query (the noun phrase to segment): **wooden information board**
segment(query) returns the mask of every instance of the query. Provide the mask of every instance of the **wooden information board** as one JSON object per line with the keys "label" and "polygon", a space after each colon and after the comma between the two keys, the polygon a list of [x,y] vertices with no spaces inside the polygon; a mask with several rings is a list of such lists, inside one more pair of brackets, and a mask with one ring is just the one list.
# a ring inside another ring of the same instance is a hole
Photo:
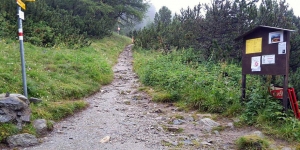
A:
{"label": "wooden information board", "polygon": [[246,74],[267,75],[284,75],[283,96],[283,105],[287,111],[287,100],[288,78],[289,66],[290,44],[290,34],[293,30],[267,26],[258,26],[243,35],[239,36],[236,40],[243,39],[242,72],[242,102],[245,98],[246,78]]}

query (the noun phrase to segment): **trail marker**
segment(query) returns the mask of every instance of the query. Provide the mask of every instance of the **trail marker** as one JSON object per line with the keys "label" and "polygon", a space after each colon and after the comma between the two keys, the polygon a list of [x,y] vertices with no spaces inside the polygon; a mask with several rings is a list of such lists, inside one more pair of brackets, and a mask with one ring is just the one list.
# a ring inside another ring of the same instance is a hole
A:
{"label": "trail marker", "polygon": [[25,3],[20,0],[16,0],[17,4],[22,8],[25,10],[26,10],[26,6]]}
{"label": "trail marker", "polygon": [[[27,88],[26,77],[25,59],[24,52],[23,34],[22,20],[24,20],[25,19],[23,10],[22,12],[21,9],[21,8],[25,10],[26,10],[26,6],[25,3],[20,0],[16,0],[16,2],[18,5],[17,9],[18,21],[18,33],[20,44],[20,52],[21,62],[22,74],[23,88],[24,96],[26,96],[28,98]],[[33,2],[36,0],[25,0],[29,2]]]}

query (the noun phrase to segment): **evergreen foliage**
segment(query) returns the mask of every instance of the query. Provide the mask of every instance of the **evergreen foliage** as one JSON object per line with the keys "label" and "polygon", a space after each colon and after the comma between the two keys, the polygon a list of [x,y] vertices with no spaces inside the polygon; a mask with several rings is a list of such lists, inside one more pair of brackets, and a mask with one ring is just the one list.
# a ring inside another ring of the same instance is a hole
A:
{"label": "evergreen foliage", "polygon": [[[299,18],[294,15],[293,11],[285,1],[263,0],[259,6],[257,0],[214,0],[212,4],[199,4],[192,8],[182,9],[180,13],[175,15],[170,23],[161,25],[158,24],[164,22],[159,20],[162,12],[168,8],[163,7],[160,9],[152,26],[132,33],[135,37],[136,44],[146,49],[153,48],[160,49],[165,48],[163,44],[159,44],[163,41],[179,49],[184,48],[193,48],[197,51],[202,51],[206,58],[218,61],[221,60],[232,60],[241,61],[241,43],[234,41],[235,38],[258,25],[264,25],[297,30],[297,32],[293,33],[291,40],[292,45],[291,50],[291,54],[299,53],[299,30]],[[291,62],[293,69],[298,68],[294,65],[299,64],[299,60],[292,56]],[[205,12],[204,14],[200,12]]]}
{"label": "evergreen foliage", "polygon": [[163,24],[161,25],[166,26],[170,24],[171,22],[171,18],[172,18],[171,14],[171,10],[170,10],[165,6],[163,6],[159,11],[159,12],[155,14],[154,23],[157,27],[159,24]]}
{"label": "evergreen foliage", "polygon": [[[271,0],[263,0],[258,6],[258,0],[213,0],[211,4],[198,4],[192,8],[182,9],[180,13],[175,15],[172,19],[171,23],[167,25],[161,25],[161,23],[155,20],[152,26],[131,33],[135,38],[135,44],[145,49],[162,49],[165,51],[172,47],[176,49],[188,48],[192,48],[196,51],[201,51],[201,57],[204,57],[206,61],[222,62],[227,61],[240,63],[242,59],[242,41],[234,41],[239,36],[259,25],[273,26],[283,28],[292,29],[296,31],[291,34],[290,64],[291,76],[291,81],[297,81],[300,75],[296,70],[300,67],[300,61],[299,57],[300,53],[300,21],[299,17],[294,15],[293,11],[284,0],[277,1]],[[290,82],[291,86],[295,87],[297,91],[300,91],[300,84],[297,82]],[[162,7],[158,12],[163,12],[166,8]]]}
{"label": "evergreen foliage", "polygon": [[[26,3],[25,20],[23,24],[24,38],[25,42],[29,42],[38,46],[53,47],[60,45],[66,45],[72,48],[78,48],[87,46],[91,44],[90,37],[98,38],[102,38],[111,34],[118,20],[121,20],[125,22],[142,20],[143,16],[147,9],[148,4],[143,2],[143,0],[100,0],[63,0],[65,1],[57,0],[39,0],[35,2]],[[15,1],[7,0],[3,0],[0,4],[1,9],[0,12],[0,37],[9,37],[15,40],[17,31],[17,24],[16,11],[17,5]]]}

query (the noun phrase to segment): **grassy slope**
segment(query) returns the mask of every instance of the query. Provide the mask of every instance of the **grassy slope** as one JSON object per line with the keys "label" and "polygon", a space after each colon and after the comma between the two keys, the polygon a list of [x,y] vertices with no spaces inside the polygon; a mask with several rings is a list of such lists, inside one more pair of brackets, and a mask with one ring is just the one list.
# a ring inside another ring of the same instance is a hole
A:
{"label": "grassy slope", "polygon": [[300,122],[291,115],[286,116],[282,111],[282,107],[277,100],[270,98],[266,85],[270,85],[256,76],[247,76],[247,96],[248,102],[244,105],[240,105],[241,68],[236,65],[232,65],[224,63],[211,63],[203,61],[202,63],[190,61],[189,51],[182,52],[178,51],[164,56],[160,52],[141,50],[136,49],[134,55],[134,68],[143,84],[155,90],[149,90],[153,97],[153,100],[161,102],[176,102],[176,104],[184,109],[195,109],[204,112],[218,113],[222,115],[229,116],[240,117],[242,121],[242,125],[253,125],[259,128],[266,133],[279,138],[290,141],[300,142]]}
{"label": "grassy slope", "polygon": [[[239,109],[240,105],[239,99],[241,91],[238,85],[240,81],[240,76],[241,69],[234,65],[229,65],[224,63],[219,65],[203,64],[195,64],[191,66],[187,65],[189,63],[189,59],[185,57],[189,51],[182,52],[178,51],[168,55],[161,55],[158,53],[145,52],[135,53],[135,62],[134,66],[137,72],[140,76],[141,81],[146,85],[153,86],[160,91],[164,91],[168,94],[156,93],[154,95],[154,100],[161,101],[179,101],[188,106],[204,111],[215,113],[224,113],[230,115]],[[223,75],[224,71],[231,75],[227,77]],[[227,86],[224,88],[225,83]]]}
{"label": "grassy slope", "polygon": [[[61,47],[55,48],[47,48],[37,47],[25,42],[25,54],[27,79],[28,93],[29,97],[36,97],[42,99],[43,103],[31,105],[32,113],[32,120],[38,118],[43,118],[49,120],[58,120],[71,114],[78,110],[85,108],[87,104],[81,99],[99,90],[101,86],[111,82],[113,78],[112,66],[116,63],[119,53],[123,50],[124,46],[131,42],[129,38],[124,37],[114,34],[113,36],[105,38],[101,40],[95,40],[90,47],[74,50]],[[0,93],[4,93],[8,92],[13,93],[22,93],[22,79],[20,63],[19,42],[4,39],[0,39]],[[20,132],[14,128],[14,126],[10,124],[0,124],[0,141],[7,136]],[[35,133],[31,125],[27,125],[21,132]]]}

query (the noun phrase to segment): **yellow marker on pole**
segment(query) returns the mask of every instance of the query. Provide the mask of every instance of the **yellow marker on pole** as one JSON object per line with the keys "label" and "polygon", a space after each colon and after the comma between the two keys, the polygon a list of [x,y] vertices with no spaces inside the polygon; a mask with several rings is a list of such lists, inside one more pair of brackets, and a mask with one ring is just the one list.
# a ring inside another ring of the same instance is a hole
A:
{"label": "yellow marker on pole", "polygon": [[26,8],[25,3],[20,0],[18,0],[16,1],[19,6],[23,9],[26,10]]}

